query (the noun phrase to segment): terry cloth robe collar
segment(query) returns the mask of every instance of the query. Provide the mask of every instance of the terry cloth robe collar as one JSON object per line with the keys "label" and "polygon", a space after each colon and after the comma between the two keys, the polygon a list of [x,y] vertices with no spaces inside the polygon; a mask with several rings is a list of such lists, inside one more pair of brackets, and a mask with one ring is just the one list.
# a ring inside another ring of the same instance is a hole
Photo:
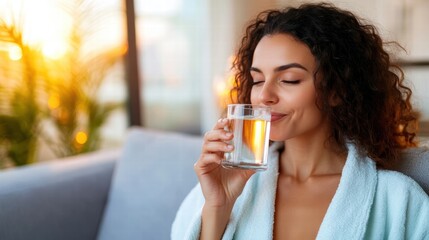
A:
{"label": "terry cloth robe collar", "polygon": [[375,162],[365,156],[360,156],[354,144],[348,144],[348,156],[342,174],[338,188],[326,213],[318,232],[317,239],[363,239],[366,231],[366,228],[375,195],[377,183],[377,172]]}
{"label": "terry cloth robe collar", "polygon": [[[377,182],[377,173],[375,164],[370,158],[359,156],[354,144],[348,144],[348,155],[342,174],[339,185],[326,213],[318,232],[317,239],[363,239],[371,208],[374,199]],[[270,147],[269,160],[269,166],[267,171],[258,173],[252,178],[243,191],[242,195],[238,198],[231,215],[230,221],[224,233],[223,239],[272,239],[273,233],[274,211],[279,162],[279,154],[278,149],[283,145],[280,143],[275,143]],[[247,223],[241,226],[240,223]],[[253,196],[258,193],[258,197]]]}

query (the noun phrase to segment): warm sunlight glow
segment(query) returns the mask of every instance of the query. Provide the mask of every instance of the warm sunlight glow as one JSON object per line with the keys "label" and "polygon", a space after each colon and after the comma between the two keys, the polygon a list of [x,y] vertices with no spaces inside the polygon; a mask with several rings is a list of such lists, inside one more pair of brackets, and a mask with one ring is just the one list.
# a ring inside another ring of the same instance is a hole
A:
{"label": "warm sunlight glow", "polygon": [[[24,44],[29,45],[38,49],[42,52],[44,56],[53,60],[59,60],[65,56],[69,50],[70,40],[70,34],[72,29],[73,21],[72,16],[65,11],[67,7],[73,0],[0,0],[0,18],[8,25],[12,25],[19,26],[23,33],[22,37]],[[115,17],[108,17],[102,20],[106,25],[110,26],[99,30],[94,36],[95,41],[91,41],[87,42],[90,49],[98,51],[103,50],[110,46],[115,45],[122,34],[119,32],[122,27],[121,22]],[[166,31],[164,27],[159,24],[154,26],[149,27],[148,31],[155,30],[155,37],[156,39]],[[9,50],[9,58],[16,61],[20,59],[20,55],[16,48]],[[92,0],[104,5],[110,5],[117,4],[121,0]],[[182,0],[168,0],[173,3],[168,6],[177,6],[176,2]]]}
{"label": "warm sunlight glow", "polygon": [[214,82],[214,89],[216,94],[219,98],[223,98],[228,91],[227,86],[227,85],[226,81],[222,78],[216,78]]}
{"label": "warm sunlight glow", "polygon": [[17,61],[21,59],[22,57],[22,51],[20,47],[15,45],[11,45],[13,46],[10,46],[8,50],[9,56],[9,58],[13,61]]}
{"label": "warm sunlight glow", "polygon": [[221,77],[215,78],[214,82],[213,83],[213,88],[215,92],[215,94],[218,100],[218,104],[220,108],[220,109],[224,109],[227,105],[227,104],[231,103],[231,98],[230,91],[233,87],[235,80],[235,76],[231,75],[226,79],[225,79]]}
{"label": "warm sunlight glow", "polygon": [[49,41],[46,41],[43,45],[42,50],[43,54],[47,57],[52,59],[57,60],[64,56],[66,54],[67,50],[67,45],[63,42],[53,42],[49,43]]}
{"label": "warm sunlight glow", "polygon": [[54,109],[58,108],[60,105],[60,99],[58,95],[51,95],[48,100],[48,105],[51,110]]}
{"label": "warm sunlight glow", "polygon": [[[227,105],[235,101],[236,101],[236,93],[235,91],[231,93],[231,91],[234,87],[235,83],[235,75],[234,71],[230,69],[231,67],[227,68],[229,69],[228,74],[225,76],[220,77],[216,77],[213,82],[213,87],[216,98],[217,97],[218,101],[218,105],[221,110],[225,109]],[[236,57],[233,55],[228,58],[229,66],[232,66],[234,61]]]}
{"label": "warm sunlight glow", "polygon": [[[23,0],[19,1],[9,0],[0,0],[1,16],[9,24],[21,25],[23,33],[23,42],[30,45],[35,46],[41,49],[45,56],[55,59],[62,57],[67,52],[67,37],[69,33],[71,24],[69,17],[63,12],[60,11],[60,3],[54,0]],[[19,60],[20,53],[15,49],[9,51],[9,55],[12,60]]]}
{"label": "warm sunlight glow", "polygon": [[82,145],[86,143],[88,138],[86,133],[82,131],[80,131],[76,134],[75,139],[75,140],[78,144]]}
{"label": "warm sunlight glow", "polygon": [[39,1],[24,0],[17,3],[22,2],[22,10],[25,14],[22,20],[24,24],[24,41],[28,42],[29,44],[42,46],[43,48],[59,41],[64,40],[68,33],[70,28],[70,20],[64,12],[59,11],[61,5],[57,2],[52,0],[37,0]]}

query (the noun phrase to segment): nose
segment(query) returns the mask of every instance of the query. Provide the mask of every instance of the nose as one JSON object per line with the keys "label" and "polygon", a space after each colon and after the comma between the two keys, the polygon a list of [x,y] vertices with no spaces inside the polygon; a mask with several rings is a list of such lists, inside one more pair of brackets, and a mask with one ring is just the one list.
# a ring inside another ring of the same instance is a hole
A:
{"label": "nose", "polygon": [[274,85],[273,81],[266,81],[260,90],[259,95],[258,97],[261,103],[268,106],[271,105],[278,103],[279,99],[277,93],[276,94],[275,83]]}

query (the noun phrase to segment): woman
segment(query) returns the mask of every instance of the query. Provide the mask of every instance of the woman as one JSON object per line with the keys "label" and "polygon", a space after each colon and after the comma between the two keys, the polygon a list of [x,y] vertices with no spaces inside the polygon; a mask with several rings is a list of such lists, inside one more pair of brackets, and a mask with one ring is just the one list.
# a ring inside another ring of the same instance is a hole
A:
{"label": "woman", "polygon": [[177,215],[172,231],[172,239],[382,239],[429,239],[429,198],[413,180],[397,172],[386,170],[398,160],[399,150],[415,145],[413,138],[415,134],[412,128],[416,122],[410,103],[411,90],[403,85],[403,74],[399,67],[394,65],[374,27],[361,20],[351,13],[327,4],[307,4],[297,8],[267,11],[261,14],[250,24],[242,41],[233,67],[237,72],[235,89],[239,102],[270,106],[272,110],[270,139],[274,142],[270,147],[268,171],[256,173],[250,170],[228,170],[220,166],[224,153],[234,149],[228,143],[234,136],[224,130],[228,120],[220,119],[211,131],[205,133],[201,156],[195,165],[195,171],[200,182],[186,198]]}

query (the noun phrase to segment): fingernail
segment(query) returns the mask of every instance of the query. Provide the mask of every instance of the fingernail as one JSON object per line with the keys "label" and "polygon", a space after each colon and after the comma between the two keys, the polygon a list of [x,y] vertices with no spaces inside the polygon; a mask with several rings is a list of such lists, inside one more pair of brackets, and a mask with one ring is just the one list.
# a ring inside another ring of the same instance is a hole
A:
{"label": "fingernail", "polygon": [[228,122],[227,121],[227,119],[223,118],[222,121],[224,123]]}
{"label": "fingernail", "polygon": [[232,150],[233,148],[233,146],[231,145],[227,145],[227,147],[225,147],[229,150]]}
{"label": "fingernail", "polygon": [[232,135],[232,133],[230,132],[228,132],[224,135],[227,137],[231,137]]}

